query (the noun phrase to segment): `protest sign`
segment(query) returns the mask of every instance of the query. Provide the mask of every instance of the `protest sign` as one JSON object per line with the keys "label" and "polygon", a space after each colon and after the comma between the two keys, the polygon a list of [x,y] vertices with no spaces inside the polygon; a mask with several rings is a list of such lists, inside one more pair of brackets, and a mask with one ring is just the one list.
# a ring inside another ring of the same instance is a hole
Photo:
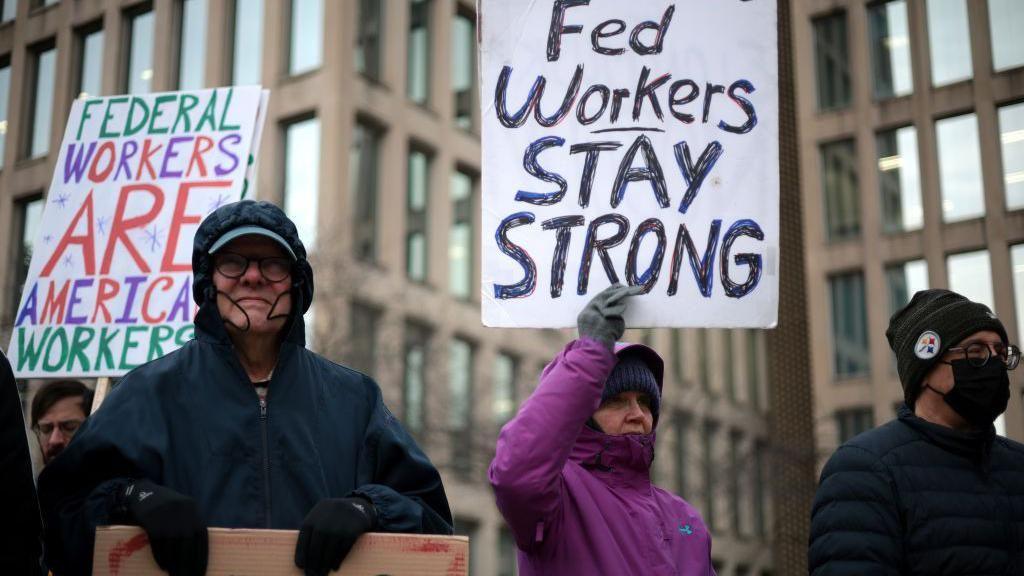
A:
{"label": "protest sign", "polygon": [[774,327],[777,318],[779,229],[777,18],[775,0],[543,0],[480,0],[480,30],[482,137],[482,316],[485,325],[507,327],[566,327],[575,325],[576,314],[592,296],[613,282],[644,286],[644,294],[635,298],[625,317],[629,326]]}
{"label": "protest sign", "polygon": [[9,355],[18,377],[116,376],[178,348],[191,338],[193,318],[191,248],[197,224],[215,208],[240,198],[256,154],[257,120],[269,94],[255,86],[160,94],[116,96],[75,101],[71,109],[35,243],[29,271],[14,323]]}

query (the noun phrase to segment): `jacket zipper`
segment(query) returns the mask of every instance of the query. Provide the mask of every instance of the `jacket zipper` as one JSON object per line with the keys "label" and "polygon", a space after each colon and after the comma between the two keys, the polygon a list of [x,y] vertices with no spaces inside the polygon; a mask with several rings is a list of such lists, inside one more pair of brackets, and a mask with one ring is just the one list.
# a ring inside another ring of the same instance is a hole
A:
{"label": "jacket zipper", "polygon": [[263,475],[264,486],[263,484],[265,513],[265,524],[266,528],[271,528],[271,506],[270,483],[270,465],[268,449],[267,422],[267,403],[265,398],[259,397],[260,417],[260,423],[262,443]]}

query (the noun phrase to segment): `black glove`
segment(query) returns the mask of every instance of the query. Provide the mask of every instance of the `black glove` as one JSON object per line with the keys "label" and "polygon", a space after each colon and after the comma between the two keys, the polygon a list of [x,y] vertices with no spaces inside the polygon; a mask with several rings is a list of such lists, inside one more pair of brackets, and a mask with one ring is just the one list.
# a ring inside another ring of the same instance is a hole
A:
{"label": "black glove", "polygon": [[625,297],[641,294],[643,290],[643,286],[626,286],[615,283],[593,297],[579,314],[577,319],[579,336],[592,338],[601,342],[611,350],[616,342],[621,338],[625,329],[625,322],[622,316],[626,308]]}
{"label": "black glove", "polygon": [[352,497],[339,499],[322,499],[305,517],[299,534],[295,552],[295,563],[297,567],[304,569],[306,576],[324,576],[330,571],[338,569],[356,541],[361,535],[374,529],[377,523],[377,513],[371,502],[363,497]]}
{"label": "black glove", "polygon": [[147,480],[141,479],[128,486],[123,495],[124,510],[128,519],[135,522],[144,529],[148,537],[153,556],[159,567],[166,571],[172,576],[202,576],[206,573],[208,558],[208,533],[196,503],[192,498]]}

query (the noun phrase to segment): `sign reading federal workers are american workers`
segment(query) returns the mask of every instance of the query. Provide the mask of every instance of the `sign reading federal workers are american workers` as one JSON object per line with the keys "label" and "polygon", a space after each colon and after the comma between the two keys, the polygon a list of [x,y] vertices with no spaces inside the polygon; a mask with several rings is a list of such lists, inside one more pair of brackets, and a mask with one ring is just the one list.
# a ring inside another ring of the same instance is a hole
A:
{"label": "sign reading federal workers are american workers", "polygon": [[633,299],[626,315],[627,326],[774,327],[777,321],[779,232],[777,13],[776,0],[479,0],[482,146],[482,314],[484,325],[502,327],[571,327],[585,302],[614,282],[643,287],[643,294]]}
{"label": "sign reading federal workers are american workers", "polygon": [[192,337],[196,307],[192,299],[191,251],[194,235],[200,221],[217,207],[240,199],[253,169],[269,93],[254,85],[184,92],[117,96],[79,100],[72,106],[33,249],[32,259],[17,311],[8,355],[18,377],[117,376],[180,347]]}

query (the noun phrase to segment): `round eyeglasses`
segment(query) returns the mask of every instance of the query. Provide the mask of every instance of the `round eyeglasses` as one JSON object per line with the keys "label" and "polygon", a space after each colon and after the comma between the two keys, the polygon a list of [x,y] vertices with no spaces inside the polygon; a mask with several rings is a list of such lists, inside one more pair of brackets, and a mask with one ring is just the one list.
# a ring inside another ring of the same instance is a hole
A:
{"label": "round eyeglasses", "polygon": [[1001,343],[992,345],[976,342],[964,347],[952,347],[947,350],[949,352],[962,352],[964,357],[971,366],[976,367],[981,367],[985,365],[994,354],[1005,366],[1007,370],[1014,370],[1019,364],[1021,356],[1021,351],[1016,345],[1003,346]]}
{"label": "round eyeglasses", "polygon": [[286,279],[291,273],[292,263],[289,259],[280,257],[251,258],[235,253],[224,253],[217,255],[214,261],[215,268],[223,276],[234,279],[242,277],[249,268],[250,263],[255,262],[263,278],[271,282],[277,282]]}

